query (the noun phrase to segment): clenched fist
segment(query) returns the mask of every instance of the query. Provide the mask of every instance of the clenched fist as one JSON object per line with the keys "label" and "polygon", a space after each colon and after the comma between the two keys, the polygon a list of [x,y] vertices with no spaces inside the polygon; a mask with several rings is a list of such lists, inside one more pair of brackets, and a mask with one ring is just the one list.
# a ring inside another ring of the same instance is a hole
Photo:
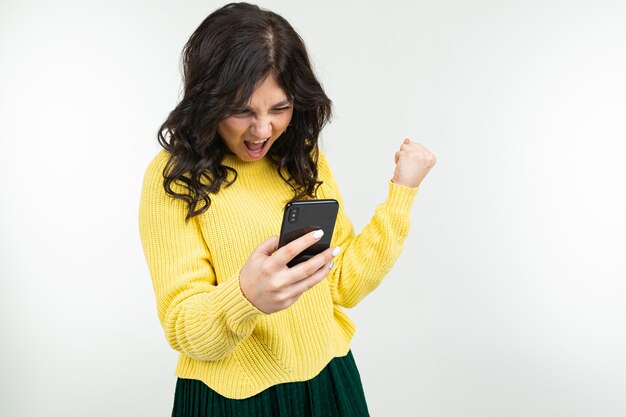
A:
{"label": "clenched fist", "polygon": [[399,151],[395,155],[395,161],[396,165],[393,177],[392,182],[411,188],[418,187],[424,178],[437,161],[437,159],[434,154],[421,144],[411,142],[409,139],[405,139]]}

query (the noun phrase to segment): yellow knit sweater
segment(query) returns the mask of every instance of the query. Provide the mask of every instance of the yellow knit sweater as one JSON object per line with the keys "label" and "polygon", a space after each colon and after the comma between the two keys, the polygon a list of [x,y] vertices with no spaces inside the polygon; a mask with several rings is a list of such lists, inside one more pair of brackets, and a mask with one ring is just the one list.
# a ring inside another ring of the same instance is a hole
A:
{"label": "yellow knit sweater", "polygon": [[319,178],[323,183],[318,190],[317,198],[335,198],[341,204],[331,246],[341,246],[342,251],[334,260],[334,267],[323,281],[302,295],[297,302],[285,310],[271,314],[262,313],[243,296],[237,275],[253,249],[270,236],[279,234],[284,204],[293,197],[291,189],[279,176],[267,158],[254,162],[243,162],[233,155],[227,155],[223,163],[236,169],[238,177],[234,184],[211,196],[212,203],[208,211],[185,222],[187,207],[183,201],[171,198],[164,192],[162,172],[169,154],[162,150],[149,165],[145,174],[139,214],[140,235],[153,283],[159,318],[169,344],[181,353],[175,373],[180,377],[200,380],[222,395],[237,399],[247,398],[275,384],[307,380],[316,376],[332,358],[347,355],[355,326],[340,307],[351,308],[378,286],[399,255],[409,228],[409,215],[417,190],[389,182],[389,192],[386,201],[377,207],[369,224],[357,236],[343,209],[343,203],[331,170],[321,151],[318,164]]}

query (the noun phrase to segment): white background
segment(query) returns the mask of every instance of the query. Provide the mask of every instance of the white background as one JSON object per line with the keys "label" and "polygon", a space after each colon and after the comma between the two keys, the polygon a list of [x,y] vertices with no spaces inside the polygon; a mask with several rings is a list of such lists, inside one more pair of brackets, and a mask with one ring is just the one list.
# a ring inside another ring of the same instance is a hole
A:
{"label": "white background", "polygon": [[[395,152],[405,136],[424,143],[440,160],[424,182],[412,211],[413,225],[404,253],[381,287],[349,313],[359,326],[352,345],[373,416],[616,417],[626,415],[626,145],[626,5],[623,1],[485,0],[296,2],[284,0],[259,3],[287,18],[306,41],[318,75],[334,105],[335,118],[323,133],[323,144],[343,192],[347,211],[359,231],[385,197]],[[152,290],[138,235],[137,210],[144,167],[157,151],[156,130],[177,102],[181,86],[178,58],[185,42],[204,17],[224,3],[208,1],[54,1],[2,0],[0,7],[0,416],[168,416],[172,408],[176,354],[168,347],[158,323]]]}

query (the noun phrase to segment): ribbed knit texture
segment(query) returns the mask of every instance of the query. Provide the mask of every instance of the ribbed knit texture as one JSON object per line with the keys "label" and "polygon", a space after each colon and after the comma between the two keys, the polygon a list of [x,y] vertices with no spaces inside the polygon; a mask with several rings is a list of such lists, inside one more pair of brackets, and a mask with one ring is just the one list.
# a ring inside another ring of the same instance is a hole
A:
{"label": "ribbed knit texture", "polygon": [[230,417],[368,417],[369,413],[359,373],[351,351],[346,356],[335,358],[315,377],[306,381],[277,384],[249,398],[235,400],[224,397],[199,380],[178,378],[172,417],[207,417],[211,416]]}
{"label": "ribbed knit texture", "polygon": [[341,246],[341,252],[334,260],[334,267],[324,280],[301,296],[297,302],[287,309],[271,314],[262,313],[244,297],[239,285],[239,272],[254,249],[270,236],[279,234],[284,204],[293,197],[292,190],[282,179],[267,158],[253,162],[244,162],[229,154],[223,162],[239,172],[235,183],[212,196],[209,210],[185,223],[186,203],[168,196],[163,189],[163,170],[168,158],[166,151],[161,151],[149,165],[145,175],[139,214],[140,233],[156,296],[158,315],[169,344],[181,353],[176,371],[178,377],[200,380],[225,397],[237,399],[247,398],[275,384],[308,380],[316,376],[332,358],[346,355],[356,327],[340,307],[351,308],[378,286],[399,255],[408,232],[410,212],[417,190],[389,182],[389,192],[386,201],[377,207],[369,224],[357,236],[343,209],[343,203],[330,168],[322,151],[318,161],[319,178],[324,184],[318,189],[317,198],[333,198],[339,201],[339,212],[331,246]]}

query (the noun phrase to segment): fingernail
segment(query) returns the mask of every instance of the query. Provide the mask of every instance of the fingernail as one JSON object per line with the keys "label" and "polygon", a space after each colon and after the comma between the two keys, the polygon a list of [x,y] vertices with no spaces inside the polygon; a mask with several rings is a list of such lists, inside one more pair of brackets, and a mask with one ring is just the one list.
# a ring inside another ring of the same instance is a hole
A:
{"label": "fingernail", "polygon": [[318,239],[322,237],[324,233],[322,229],[318,229],[320,230],[316,230],[313,234],[313,237],[316,239]]}
{"label": "fingernail", "polygon": [[334,265],[334,261],[331,260],[330,264],[329,262],[329,269],[332,269]]}
{"label": "fingernail", "polygon": [[340,253],[341,249],[339,246],[337,247],[335,247],[332,252],[332,256],[335,257]]}

